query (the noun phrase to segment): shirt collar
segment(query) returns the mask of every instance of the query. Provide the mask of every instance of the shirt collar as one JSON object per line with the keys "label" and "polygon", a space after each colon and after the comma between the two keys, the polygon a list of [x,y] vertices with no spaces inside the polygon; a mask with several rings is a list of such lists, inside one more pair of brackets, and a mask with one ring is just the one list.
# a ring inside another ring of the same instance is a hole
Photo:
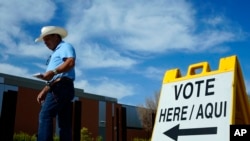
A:
{"label": "shirt collar", "polygon": [[64,43],[64,41],[61,41],[57,46],[54,51],[55,51],[60,48],[62,43]]}

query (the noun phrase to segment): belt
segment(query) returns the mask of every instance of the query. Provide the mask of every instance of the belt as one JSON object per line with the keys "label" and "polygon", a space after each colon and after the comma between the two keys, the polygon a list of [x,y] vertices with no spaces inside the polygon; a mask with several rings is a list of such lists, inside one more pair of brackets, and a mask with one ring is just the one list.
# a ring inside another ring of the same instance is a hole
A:
{"label": "belt", "polygon": [[64,81],[73,82],[73,80],[67,77],[60,77],[62,78],[58,78],[49,83],[49,85],[50,87],[57,83],[61,81]]}

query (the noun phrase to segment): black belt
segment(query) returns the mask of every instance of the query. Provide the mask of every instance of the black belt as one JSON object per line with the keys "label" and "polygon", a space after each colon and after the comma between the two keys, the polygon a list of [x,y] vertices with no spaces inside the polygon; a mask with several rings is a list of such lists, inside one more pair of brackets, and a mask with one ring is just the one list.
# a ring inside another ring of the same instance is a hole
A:
{"label": "black belt", "polygon": [[60,77],[62,78],[58,78],[49,83],[49,85],[50,87],[57,83],[62,81],[67,82],[73,82],[73,80],[67,77]]}

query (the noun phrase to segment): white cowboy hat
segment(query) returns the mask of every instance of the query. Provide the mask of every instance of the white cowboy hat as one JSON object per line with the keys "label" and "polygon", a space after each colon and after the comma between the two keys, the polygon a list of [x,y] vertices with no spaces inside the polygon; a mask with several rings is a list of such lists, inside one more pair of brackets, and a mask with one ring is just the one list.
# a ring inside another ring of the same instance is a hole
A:
{"label": "white cowboy hat", "polygon": [[58,34],[63,38],[65,38],[67,35],[67,31],[63,28],[56,26],[46,26],[42,27],[40,36],[34,40],[36,41],[34,42],[38,42],[43,40],[43,36],[44,37],[51,34]]}

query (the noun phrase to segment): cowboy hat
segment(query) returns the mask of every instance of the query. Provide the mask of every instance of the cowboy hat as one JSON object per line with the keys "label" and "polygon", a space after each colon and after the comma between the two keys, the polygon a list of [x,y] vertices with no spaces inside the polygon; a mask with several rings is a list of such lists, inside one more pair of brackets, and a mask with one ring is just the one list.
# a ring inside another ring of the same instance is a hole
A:
{"label": "cowboy hat", "polygon": [[38,42],[43,40],[43,36],[44,37],[51,34],[57,34],[61,36],[61,38],[65,38],[67,35],[67,31],[63,28],[56,26],[45,26],[43,27],[42,27],[40,36],[34,40],[36,41],[34,42]]}

